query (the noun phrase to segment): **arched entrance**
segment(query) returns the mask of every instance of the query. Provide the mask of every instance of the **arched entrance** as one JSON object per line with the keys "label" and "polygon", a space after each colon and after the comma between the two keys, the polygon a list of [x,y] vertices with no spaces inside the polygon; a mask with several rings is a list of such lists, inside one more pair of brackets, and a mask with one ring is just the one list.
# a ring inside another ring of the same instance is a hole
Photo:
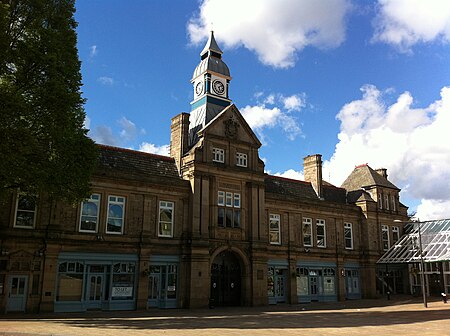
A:
{"label": "arched entrance", "polygon": [[216,256],[211,266],[211,304],[217,306],[239,306],[241,302],[241,268],[239,260],[235,253],[228,251],[224,251]]}

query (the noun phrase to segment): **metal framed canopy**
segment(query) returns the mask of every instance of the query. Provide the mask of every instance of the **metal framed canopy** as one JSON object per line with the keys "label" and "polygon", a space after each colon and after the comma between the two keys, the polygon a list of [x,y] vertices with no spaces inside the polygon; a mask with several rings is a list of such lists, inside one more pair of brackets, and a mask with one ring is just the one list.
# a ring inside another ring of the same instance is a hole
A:
{"label": "metal framed canopy", "polygon": [[[450,261],[450,219],[438,220],[422,222],[412,222],[405,224],[405,234],[376,262],[380,264],[395,263],[412,263],[421,262],[421,250],[422,252],[423,262]],[[419,236],[421,234],[421,247]]]}

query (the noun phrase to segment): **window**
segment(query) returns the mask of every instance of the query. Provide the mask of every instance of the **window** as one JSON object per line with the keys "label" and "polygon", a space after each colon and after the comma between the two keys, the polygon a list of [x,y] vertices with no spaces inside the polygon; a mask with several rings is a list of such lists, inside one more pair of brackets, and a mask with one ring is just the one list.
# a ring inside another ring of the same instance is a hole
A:
{"label": "window", "polygon": [[380,192],[378,195],[378,203],[379,209],[383,209],[383,200],[382,195]]}
{"label": "window", "polygon": [[399,239],[399,227],[395,226],[393,227],[392,228],[392,233],[393,239],[393,243],[397,242]]}
{"label": "window", "polygon": [[159,206],[159,225],[158,236],[161,237],[173,237],[173,222],[174,202],[160,201]]}
{"label": "window", "polygon": [[108,208],[107,225],[106,232],[114,234],[123,234],[124,219],[125,197],[117,196],[109,196],[108,201]]}
{"label": "window", "polygon": [[388,210],[389,210],[389,195],[385,195],[385,209]]}
{"label": "window", "polygon": [[79,231],[82,232],[97,232],[98,228],[98,221],[100,201],[100,194],[92,194],[90,198],[82,203],[81,207],[81,211]]}
{"label": "window", "polygon": [[219,162],[224,163],[224,149],[217,148],[213,148],[213,161],[215,162]]}
{"label": "window", "polygon": [[344,223],[344,239],[345,249],[353,249],[353,239],[352,224],[350,223]]}
{"label": "window", "polygon": [[396,199],[394,195],[391,196],[392,210],[395,211],[396,211]]}
{"label": "window", "polygon": [[84,266],[81,262],[63,262],[58,265],[57,285],[56,296],[56,301],[81,301],[82,299],[83,284]]}
{"label": "window", "polygon": [[320,247],[326,247],[326,233],[325,220],[319,219],[317,219],[316,222],[316,230],[317,246]]}
{"label": "window", "polygon": [[19,193],[17,197],[16,209],[14,226],[20,228],[33,228],[35,224],[36,210],[36,199],[35,197]]}
{"label": "window", "polygon": [[218,208],[218,227],[232,227],[237,228],[241,226],[241,209],[241,198],[239,193],[226,192],[222,191],[218,191],[218,202],[217,200]]}
{"label": "window", "polygon": [[236,165],[239,166],[243,167],[247,167],[247,154],[237,152],[236,155]]}
{"label": "window", "polygon": [[323,270],[323,291],[324,295],[330,295],[335,294],[335,270],[331,268],[327,268]]}
{"label": "window", "polygon": [[302,229],[303,235],[303,242],[304,246],[312,246],[312,222],[311,218],[303,218],[303,225]]}
{"label": "window", "polygon": [[280,228],[280,215],[276,214],[270,214],[269,217],[269,240],[270,244],[275,244],[280,245],[281,243]]}
{"label": "window", "polygon": [[220,206],[224,206],[225,204],[225,193],[222,191],[218,191],[218,205]]}
{"label": "window", "polygon": [[134,296],[134,288],[135,280],[136,266],[134,262],[127,263],[125,262],[119,262],[114,264],[112,268],[113,272],[111,288],[111,300],[132,300]]}
{"label": "window", "polygon": [[390,246],[389,241],[389,229],[387,225],[382,225],[382,242],[383,250],[388,250]]}

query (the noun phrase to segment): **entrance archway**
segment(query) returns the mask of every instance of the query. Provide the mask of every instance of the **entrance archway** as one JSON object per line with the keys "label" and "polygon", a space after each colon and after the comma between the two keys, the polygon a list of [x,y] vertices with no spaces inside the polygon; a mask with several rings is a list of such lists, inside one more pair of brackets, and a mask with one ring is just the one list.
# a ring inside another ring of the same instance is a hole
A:
{"label": "entrance archway", "polygon": [[241,302],[241,268],[239,260],[235,253],[228,251],[224,251],[216,256],[211,266],[211,304],[217,306],[239,306]]}

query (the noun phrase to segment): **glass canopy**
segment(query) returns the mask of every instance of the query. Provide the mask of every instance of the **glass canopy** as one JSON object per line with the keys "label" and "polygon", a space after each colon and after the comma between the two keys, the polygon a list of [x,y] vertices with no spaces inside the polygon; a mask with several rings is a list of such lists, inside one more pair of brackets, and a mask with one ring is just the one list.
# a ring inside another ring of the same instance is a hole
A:
{"label": "glass canopy", "polygon": [[[450,218],[443,220],[438,220],[422,222],[412,222],[405,224],[404,230],[404,234],[376,263],[413,263],[420,262],[421,257],[420,252],[422,250],[423,262],[450,261]],[[422,244],[420,249],[420,239]],[[418,237],[420,232],[421,239]]]}

